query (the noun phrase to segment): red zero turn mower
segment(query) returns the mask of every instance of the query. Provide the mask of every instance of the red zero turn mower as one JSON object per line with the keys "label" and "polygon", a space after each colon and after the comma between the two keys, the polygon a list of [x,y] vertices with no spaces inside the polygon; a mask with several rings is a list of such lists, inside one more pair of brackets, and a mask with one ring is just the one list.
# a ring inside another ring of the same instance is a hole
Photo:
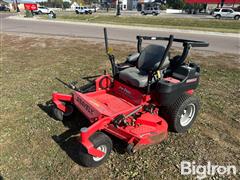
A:
{"label": "red zero turn mower", "polygon": [[[187,131],[193,123],[199,109],[199,101],[193,94],[199,83],[200,70],[199,66],[193,63],[184,63],[185,60],[191,47],[207,47],[208,43],[205,42],[174,38],[173,35],[166,37],[137,36],[138,41],[137,46],[138,52],[130,55],[124,63],[116,64],[114,56],[109,50],[108,45],[107,32],[105,28],[104,29],[106,51],[112,66],[112,75],[105,73],[94,80],[95,84],[84,89],[76,87],[76,83],[64,84],[74,90],[71,94],[52,93],[52,100],[54,105],[52,110],[56,118],[60,120],[70,116],[74,110],[79,110],[89,121],[90,126],[81,128],[80,139],[83,148],[80,153],[80,161],[84,166],[95,167],[103,163],[108,157],[112,149],[112,142],[110,138],[107,134],[110,134],[128,143],[127,150],[128,153],[133,153],[154,144],[157,144],[166,139],[170,130],[180,133]],[[173,42],[184,44],[182,54],[171,58],[169,54],[169,50]],[[151,44],[142,49],[142,40],[156,40],[169,41],[166,47],[159,45]]]}

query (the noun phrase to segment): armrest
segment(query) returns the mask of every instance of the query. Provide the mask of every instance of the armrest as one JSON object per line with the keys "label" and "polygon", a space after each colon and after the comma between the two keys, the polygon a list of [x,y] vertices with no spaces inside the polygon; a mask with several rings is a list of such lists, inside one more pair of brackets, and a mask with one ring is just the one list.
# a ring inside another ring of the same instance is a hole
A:
{"label": "armrest", "polygon": [[126,60],[126,63],[135,64],[136,64],[137,61],[140,54],[141,53],[134,53],[130,55],[129,55]]}

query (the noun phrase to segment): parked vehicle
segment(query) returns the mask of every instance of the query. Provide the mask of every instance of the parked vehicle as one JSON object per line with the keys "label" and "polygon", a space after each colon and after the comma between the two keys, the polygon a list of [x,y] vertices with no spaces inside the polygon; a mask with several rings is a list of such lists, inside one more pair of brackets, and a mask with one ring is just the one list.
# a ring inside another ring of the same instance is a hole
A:
{"label": "parked vehicle", "polygon": [[231,9],[235,10],[234,11],[240,12],[240,6],[237,7]]}
{"label": "parked vehicle", "polygon": [[215,8],[209,11],[210,16],[211,15],[213,15],[214,11],[219,8]]}
{"label": "parked vehicle", "polygon": [[76,7],[75,10],[76,14],[92,14],[93,11],[87,7],[79,6],[81,7]]}
{"label": "parked vehicle", "polygon": [[141,11],[141,14],[144,15],[150,14],[158,16],[156,15],[160,14],[160,9],[156,7],[149,7]]}
{"label": "parked vehicle", "polygon": [[7,8],[9,7],[2,5],[4,6],[0,6],[0,11],[6,11],[10,12],[10,8]]}
{"label": "parked vehicle", "polygon": [[38,9],[33,11],[33,13],[38,14],[55,14],[53,10],[49,8],[44,6],[40,6],[39,8],[38,6]]}
{"label": "parked vehicle", "polygon": [[99,7],[94,6],[87,8],[93,12],[97,12],[99,9]]}
{"label": "parked vehicle", "polygon": [[227,18],[234,18],[235,20],[239,20],[240,18],[240,12],[235,11],[231,8],[216,8],[213,13],[212,16],[216,18],[216,19]]}

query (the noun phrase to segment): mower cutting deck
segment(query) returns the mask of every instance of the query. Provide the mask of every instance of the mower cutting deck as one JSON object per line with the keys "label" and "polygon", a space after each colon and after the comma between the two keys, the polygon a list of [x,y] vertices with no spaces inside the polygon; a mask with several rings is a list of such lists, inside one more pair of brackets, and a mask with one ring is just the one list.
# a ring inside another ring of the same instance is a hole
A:
{"label": "mower cutting deck", "polygon": [[[127,152],[131,154],[148,146],[159,143],[167,138],[168,132],[168,128],[177,132],[185,132],[190,128],[196,117],[199,107],[198,99],[193,95],[193,91],[198,85],[200,73],[200,67],[193,63],[185,64],[184,62],[190,48],[196,46],[201,47],[208,46],[206,42],[176,39],[172,35],[168,38],[162,37],[154,37],[138,36],[138,51],[124,63],[120,64],[115,64],[115,60],[113,55],[109,53],[106,29],[104,29],[105,34],[106,50],[112,66],[112,75],[103,75],[95,79],[94,91],[90,92],[84,91],[72,84],[64,84],[74,90],[71,94],[52,93],[52,100],[54,105],[53,112],[56,117],[61,120],[66,116],[70,116],[75,109],[79,110],[89,121],[91,125],[81,129],[80,138],[80,142],[82,146],[79,157],[83,165],[92,167],[100,165],[106,160],[110,153],[112,148],[112,141],[104,132],[112,135],[128,143]],[[171,59],[168,54],[173,41],[183,43],[184,49],[181,56],[176,56]],[[167,47],[156,45],[150,45],[142,50],[141,45],[143,39],[148,40],[168,40]]]}

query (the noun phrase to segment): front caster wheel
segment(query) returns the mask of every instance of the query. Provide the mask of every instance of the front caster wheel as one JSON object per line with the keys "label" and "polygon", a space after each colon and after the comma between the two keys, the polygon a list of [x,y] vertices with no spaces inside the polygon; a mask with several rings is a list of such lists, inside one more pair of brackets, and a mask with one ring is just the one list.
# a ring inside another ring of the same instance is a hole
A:
{"label": "front caster wheel", "polygon": [[59,121],[68,120],[70,120],[72,117],[74,113],[74,109],[73,105],[68,103],[64,103],[64,104],[67,108],[67,110],[68,111],[64,112],[57,108],[55,104],[52,107],[52,114],[55,119]]}
{"label": "front caster wheel", "polygon": [[187,131],[192,125],[195,120],[200,107],[198,98],[194,96],[191,96],[187,94],[183,94],[177,99],[175,103],[166,107],[166,106],[161,108],[159,112],[159,115],[165,119],[168,123],[170,131],[171,130],[178,133],[183,133]]}
{"label": "front caster wheel", "polygon": [[127,149],[126,147],[126,152],[130,155],[134,155],[133,146],[134,148],[133,144],[128,144]]}
{"label": "front caster wheel", "polygon": [[99,166],[105,162],[109,156],[111,152],[112,148],[112,140],[105,134],[101,132],[95,132],[90,138],[90,140],[93,144],[95,148],[105,153],[102,157],[95,157],[89,154],[83,145],[82,144],[80,148],[79,159],[82,165],[86,167],[95,167]]}

